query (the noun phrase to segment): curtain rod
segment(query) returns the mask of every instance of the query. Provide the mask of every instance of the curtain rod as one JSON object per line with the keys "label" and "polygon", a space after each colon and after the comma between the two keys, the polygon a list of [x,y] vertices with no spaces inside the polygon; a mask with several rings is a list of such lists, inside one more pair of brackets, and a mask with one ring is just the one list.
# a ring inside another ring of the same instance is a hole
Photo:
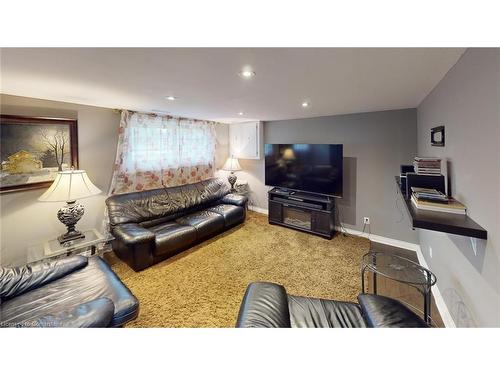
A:
{"label": "curtain rod", "polygon": [[[129,110],[125,110],[131,113],[136,113],[140,114],[151,115],[170,118],[173,119],[186,120],[193,121],[206,122],[216,124],[225,125],[226,123],[219,122],[215,121],[206,120],[189,118],[177,116],[173,116],[168,114],[164,114],[152,112],[148,112]],[[117,108],[111,110],[115,113],[122,114],[120,113],[126,109],[115,109]]]}

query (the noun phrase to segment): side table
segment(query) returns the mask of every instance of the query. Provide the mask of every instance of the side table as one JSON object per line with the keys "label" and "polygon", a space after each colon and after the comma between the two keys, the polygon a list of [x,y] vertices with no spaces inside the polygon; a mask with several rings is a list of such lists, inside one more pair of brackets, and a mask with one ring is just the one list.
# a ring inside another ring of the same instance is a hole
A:
{"label": "side table", "polygon": [[381,252],[369,252],[363,256],[361,265],[362,293],[365,293],[365,271],[373,272],[373,293],[377,295],[377,274],[385,277],[411,286],[417,289],[423,295],[424,301],[424,319],[429,325],[431,322],[431,288],[437,281],[436,276],[429,270],[423,267],[419,264],[401,256],[389,254]]}
{"label": "side table", "polygon": [[45,241],[38,245],[32,246],[28,248],[27,260],[26,263],[30,264],[39,262],[77,254],[86,255],[95,255],[97,252],[97,247],[111,240],[95,229],[89,229],[91,230],[82,231],[86,238],[79,239],[61,244],[59,242],[56,238]]}

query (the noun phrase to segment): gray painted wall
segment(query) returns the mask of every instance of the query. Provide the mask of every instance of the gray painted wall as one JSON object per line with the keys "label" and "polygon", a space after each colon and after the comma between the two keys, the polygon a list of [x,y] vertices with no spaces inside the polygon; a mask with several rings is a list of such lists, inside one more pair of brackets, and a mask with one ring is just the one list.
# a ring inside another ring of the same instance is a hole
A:
{"label": "gray painted wall", "polygon": [[[363,230],[363,216],[371,217],[371,233],[390,238],[409,242],[417,243],[417,233],[411,229],[406,213],[398,200],[394,176],[398,174],[400,165],[410,163],[416,154],[416,109],[399,110],[376,112],[268,122],[264,123],[264,143],[344,143],[344,198],[337,200],[342,220],[345,226],[352,229]],[[241,160],[243,171],[238,173],[239,177],[248,181],[252,191],[251,204],[267,210],[267,192],[269,188],[264,185],[264,164],[263,160]]]}
{"label": "gray painted wall", "polygon": [[[81,229],[94,228],[100,228],[104,215],[104,203],[111,179],[116,150],[119,123],[120,115],[107,108],[96,107],[7,95],[0,95],[0,112],[4,114],[35,116],[62,117],[78,118],[79,160],[80,168],[85,169],[91,179],[104,193],[98,196],[87,198],[82,201],[85,207],[85,214],[78,224]],[[1,213],[0,230],[0,264],[8,264],[12,262],[22,262],[26,257],[28,247],[39,244],[45,240],[54,238],[66,229],[56,218],[56,212],[63,204],[59,203],[37,202],[37,198],[45,191],[38,189],[29,191],[13,193],[0,194],[0,209]],[[220,125],[216,126],[217,140],[216,167],[221,167],[228,155],[228,125]]]}
{"label": "gray painted wall", "polygon": [[[419,238],[423,254],[430,268],[437,275],[439,288],[457,326],[500,326],[500,137],[500,49],[468,49],[462,57],[418,108],[418,153],[424,156],[438,156],[448,159],[452,194],[466,205],[470,216],[488,231],[487,241],[423,230],[419,230]],[[430,128],[444,124],[446,135],[446,143],[444,148],[430,146]]]}

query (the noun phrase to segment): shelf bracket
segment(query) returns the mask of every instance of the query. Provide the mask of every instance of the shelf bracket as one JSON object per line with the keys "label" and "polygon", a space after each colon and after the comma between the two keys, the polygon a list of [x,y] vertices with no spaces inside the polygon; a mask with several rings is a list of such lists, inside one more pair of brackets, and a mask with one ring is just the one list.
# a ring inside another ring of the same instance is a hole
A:
{"label": "shelf bracket", "polygon": [[473,251],[475,256],[477,256],[477,239],[475,238],[470,237],[470,240]]}

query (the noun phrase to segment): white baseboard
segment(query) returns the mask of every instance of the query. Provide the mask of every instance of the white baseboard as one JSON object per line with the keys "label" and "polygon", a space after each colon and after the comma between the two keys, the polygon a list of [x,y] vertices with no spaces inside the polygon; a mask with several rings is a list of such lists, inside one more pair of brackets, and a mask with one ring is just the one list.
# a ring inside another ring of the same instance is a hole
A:
{"label": "white baseboard", "polygon": [[255,206],[253,206],[249,205],[248,208],[249,210],[266,215],[268,215],[268,211],[269,210],[265,209]]}
{"label": "white baseboard", "polygon": [[[368,238],[370,241],[380,243],[387,245],[401,248],[417,252],[417,250],[421,247],[417,244],[404,241],[389,238],[377,235],[359,231],[354,229],[346,228],[344,226],[345,231],[350,234],[361,237]],[[337,226],[335,229],[340,232],[341,228]]]}
{"label": "white baseboard", "polygon": [[[371,241],[387,245],[405,249],[416,252],[419,263],[424,267],[429,269],[422,252],[420,245],[408,242],[385,237],[373,234],[365,233],[354,229],[344,228],[347,233],[353,235],[367,238]],[[456,326],[452,317],[436,284],[432,288],[432,292],[436,306],[446,328],[455,328]],[[268,211],[269,210],[254,206],[249,206],[248,209],[262,214],[268,215]],[[341,228],[339,227],[334,228],[340,232]]]}
{"label": "white baseboard", "polygon": [[[436,306],[444,323],[445,327],[450,328],[457,328],[451,314],[450,313],[442,295],[439,290],[437,283],[432,287],[432,292]],[[420,265],[428,269],[430,269],[424,257],[420,246],[418,246],[417,255]]]}

